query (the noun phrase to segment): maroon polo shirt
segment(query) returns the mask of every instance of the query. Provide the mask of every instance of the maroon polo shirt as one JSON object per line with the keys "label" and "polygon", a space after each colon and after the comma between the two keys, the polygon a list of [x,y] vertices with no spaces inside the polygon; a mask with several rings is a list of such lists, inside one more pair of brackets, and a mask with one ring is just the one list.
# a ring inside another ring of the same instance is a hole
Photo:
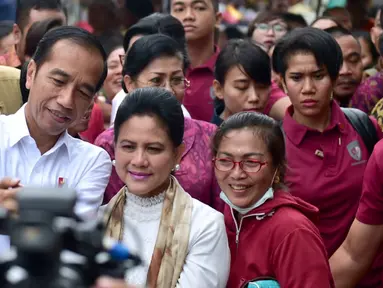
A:
{"label": "maroon polo shirt", "polygon": [[365,224],[372,225],[383,225],[383,155],[383,141],[379,141],[376,145],[374,150],[370,158],[367,166],[365,172],[364,178],[362,195],[356,217],[359,221]]}
{"label": "maroon polo shirt", "polygon": [[[334,100],[332,104],[331,119],[329,126],[322,132],[310,129],[303,125],[298,124],[292,117],[293,107],[289,107],[286,113],[283,125],[286,136],[287,165],[286,182],[292,194],[319,208],[320,212],[320,220],[318,226],[328,253],[329,258],[343,242],[355,217],[362,190],[363,176],[369,156],[368,151],[364,144],[362,139],[345,117],[338,104]],[[368,275],[368,282],[380,281],[378,274]],[[373,120],[377,130],[379,139],[383,136],[375,120]],[[364,287],[378,287],[369,285]]]}
{"label": "maroon polo shirt", "polygon": [[190,81],[190,86],[186,89],[184,98],[183,103],[193,119],[206,121],[210,122],[213,116],[214,108],[214,101],[213,82],[215,78],[214,73],[215,64],[220,51],[220,50],[216,45],[215,52],[206,63],[198,67],[188,69],[186,74],[186,78]]}

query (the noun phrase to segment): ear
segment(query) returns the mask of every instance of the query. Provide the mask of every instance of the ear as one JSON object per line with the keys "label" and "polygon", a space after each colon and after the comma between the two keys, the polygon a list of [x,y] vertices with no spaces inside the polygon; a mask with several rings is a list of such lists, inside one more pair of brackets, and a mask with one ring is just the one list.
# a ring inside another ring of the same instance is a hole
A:
{"label": "ear", "polygon": [[176,148],[176,163],[174,164],[180,164],[182,156],[185,150],[185,148],[186,148],[184,143],[180,144],[182,145],[178,145],[180,146]]}
{"label": "ear", "polygon": [[27,69],[26,81],[25,86],[27,89],[31,89],[32,84],[35,78],[36,74],[37,67],[35,61],[32,59],[29,63]]}
{"label": "ear", "polygon": [[135,83],[132,78],[128,75],[125,75],[123,79],[125,86],[128,92],[130,92],[136,89],[137,87]]}
{"label": "ear", "polygon": [[216,28],[219,28],[222,20],[222,13],[220,12],[216,12],[215,16],[216,20],[216,24],[215,25]]}
{"label": "ear", "polygon": [[16,24],[13,25],[13,30],[12,32],[14,36],[15,41],[15,45],[19,44],[19,43],[21,40],[21,31],[18,25]]}
{"label": "ear", "polygon": [[224,101],[223,88],[218,80],[214,80],[213,83],[213,87],[215,96],[219,99]]}
{"label": "ear", "polygon": [[279,74],[277,74],[279,77],[281,81],[280,82],[283,88],[285,94],[288,95],[288,91],[287,88],[285,81],[285,79]]}

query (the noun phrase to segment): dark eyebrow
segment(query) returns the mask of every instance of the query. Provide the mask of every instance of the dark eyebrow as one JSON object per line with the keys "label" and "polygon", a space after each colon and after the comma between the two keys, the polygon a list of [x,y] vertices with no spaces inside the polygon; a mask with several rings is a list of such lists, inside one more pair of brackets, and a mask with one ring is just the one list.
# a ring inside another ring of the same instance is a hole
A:
{"label": "dark eyebrow", "polygon": [[178,5],[185,5],[183,2],[179,1],[176,2],[175,3],[174,1],[173,6]]}
{"label": "dark eyebrow", "polygon": [[[52,75],[60,76],[65,78],[68,79],[70,78],[70,74],[58,68],[54,68],[50,73]],[[84,83],[80,85],[80,86],[87,90],[88,90],[89,93],[94,94],[96,92],[94,87],[91,85],[87,83]]]}
{"label": "dark eyebrow", "polygon": [[351,53],[345,56],[347,57],[345,58],[356,57],[354,56],[361,57],[361,54],[357,52],[353,52]]}
{"label": "dark eyebrow", "polygon": [[[246,158],[254,156],[264,156],[264,154],[263,153],[253,152],[251,153],[247,153],[241,156],[244,158]],[[220,154],[223,154],[229,157],[234,157],[231,153],[225,152],[220,152]]]}
{"label": "dark eyebrow", "polygon": [[191,4],[193,5],[196,4],[202,4],[207,5],[207,3],[205,1],[201,0],[194,0],[194,2],[193,0]]}
{"label": "dark eyebrow", "polygon": [[[153,145],[157,145],[163,147],[164,147],[164,144],[160,142],[151,142],[149,143],[145,143],[146,146]],[[137,145],[137,143],[133,141],[131,141],[127,139],[123,139],[119,142],[122,143],[129,143],[135,145]]]}
{"label": "dark eyebrow", "polygon": [[55,75],[64,77],[66,78],[70,78],[70,75],[64,71],[58,68],[53,69],[50,73],[51,75]]}

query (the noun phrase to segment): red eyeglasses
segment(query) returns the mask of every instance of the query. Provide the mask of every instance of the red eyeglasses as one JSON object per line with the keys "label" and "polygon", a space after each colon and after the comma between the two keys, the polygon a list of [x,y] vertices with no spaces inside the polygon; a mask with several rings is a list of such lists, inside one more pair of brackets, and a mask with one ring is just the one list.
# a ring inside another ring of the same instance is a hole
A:
{"label": "red eyeglasses", "polygon": [[237,162],[227,158],[214,158],[213,161],[215,168],[220,171],[225,172],[231,171],[238,164],[241,169],[246,172],[251,173],[256,173],[260,171],[263,166],[267,164],[267,162],[260,162],[262,161],[248,159]]}

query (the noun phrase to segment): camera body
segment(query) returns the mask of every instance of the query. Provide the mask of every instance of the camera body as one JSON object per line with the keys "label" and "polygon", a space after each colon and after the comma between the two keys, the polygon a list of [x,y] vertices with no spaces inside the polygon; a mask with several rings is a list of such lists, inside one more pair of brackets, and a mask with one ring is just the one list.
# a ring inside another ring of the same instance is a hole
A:
{"label": "camera body", "polygon": [[37,287],[56,288],[86,288],[91,287],[99,276],[104,275],[122,279],[127,269],[139,265],[140,259],[125,249],[125,258],[116,256],[111,252],[114,246],[118,246],[121,251],[122,245],[116,242],[111,242],[105,247],[104,235],[105,227],[100,219],[84,222],[79,221],[73,213],[76,200],[76,190],[64,188],[23,188],[17,196],[19,207],[19,215],[10,215],[4,210],[0,210],[0,226],[10,238],[12,248],[10,252],[0,258],[0,287],[13,288],[33,288]]}

